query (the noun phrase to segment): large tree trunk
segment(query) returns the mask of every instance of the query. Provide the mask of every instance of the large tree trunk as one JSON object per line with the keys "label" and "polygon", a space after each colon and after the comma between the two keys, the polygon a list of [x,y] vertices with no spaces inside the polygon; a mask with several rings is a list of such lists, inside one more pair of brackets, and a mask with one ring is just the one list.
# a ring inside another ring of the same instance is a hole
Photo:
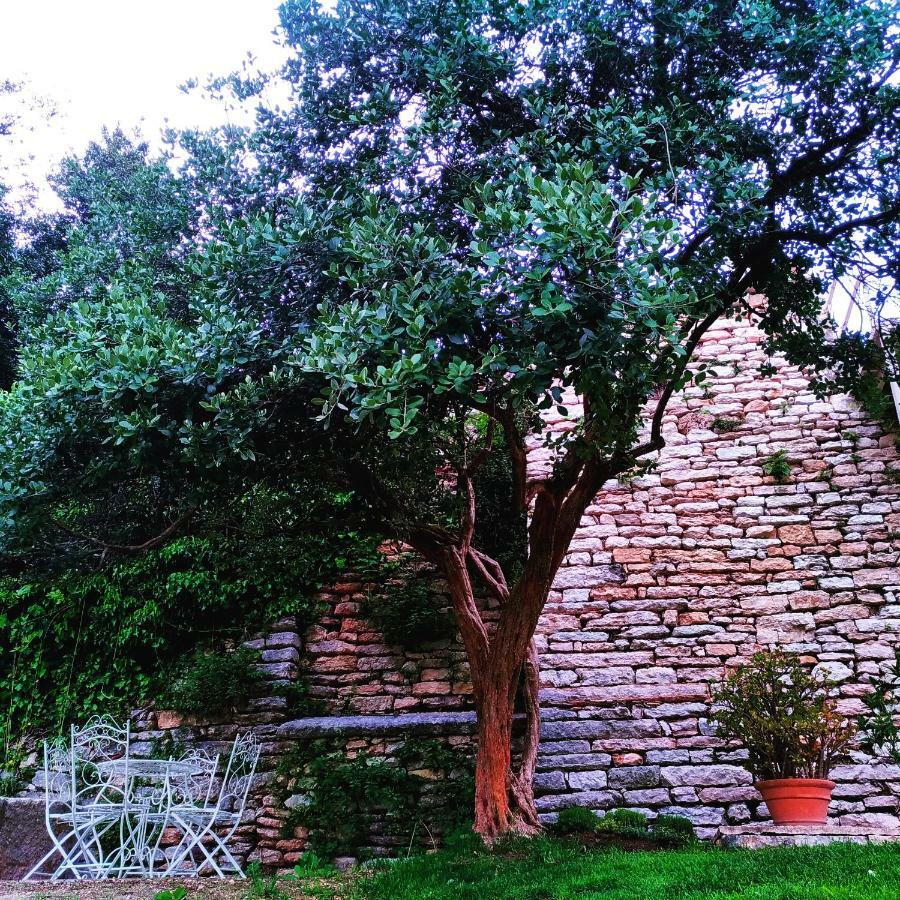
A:
{"label": "large tree trunk", "polygon": [[[563,501],[554,493],[546,490],[535,497],[529,529],[529,553],[525,568],[517,583],[511,589],[498,563],[471,546],[474,524],[474,495],[470,480],[463,471],[470,506],[460,544],[449,544],[432,530],[423,529],[413,536],[418,550],[441,569],[447,580],[454,611],[470,667],[477,718],[476,792],[474,829],[489,843],[508,833],[535,834],[541,829],[532,791],[539,737],[539,660],[533,636],[552,583],[585,507],[598,490],[604,472],[585,465],[583,474]],[[490,628],[475,603],[470,564],[499,603],[499,620]],[[520,758],[513,759],[513,725],[517,696],[521,693],[525,721]]]}
{"label": "large tree trunk", "polygon": [[[541,828],[534,801],[533,780],[539,739],[538,658],[533,640],[521,668],[523,679],[516,677],[509,681],[491,665],[476,687],[478,730],[478,746],[475,777],[475,810],[474,829],[489,843],[506,834],[536,834]],[[516,694],[520,686],[523,701],[525,724],[519,758],[513,759],[513,730]]]}

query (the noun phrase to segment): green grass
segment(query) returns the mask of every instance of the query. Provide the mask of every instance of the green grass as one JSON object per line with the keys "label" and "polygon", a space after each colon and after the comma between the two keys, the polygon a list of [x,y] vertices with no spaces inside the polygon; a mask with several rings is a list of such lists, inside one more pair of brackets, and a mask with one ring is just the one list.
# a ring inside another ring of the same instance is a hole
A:
{"label": "green grass", "polygon": [[894,900],[900,897],[900,845],[864,846],[835,844],[825,847],[768,849],[756,851],[707,848],[649,852],[583,852],[572,844],[550,839],[537,839],[497,853],[483,852],[471,841],[458,840],[454,849],[393,863],[372,877],[357,881],[353,895],[368,900],[561,900],[565,898],[616,900],[808,900]]}

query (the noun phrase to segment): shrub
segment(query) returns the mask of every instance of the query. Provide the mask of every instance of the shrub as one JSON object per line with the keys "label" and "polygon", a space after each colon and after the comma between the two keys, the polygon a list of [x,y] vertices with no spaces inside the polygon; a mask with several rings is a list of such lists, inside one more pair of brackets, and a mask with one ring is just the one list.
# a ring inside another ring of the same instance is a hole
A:
{"label": "shrub", "polygon": [[255,665],[257,655],[244,647],[231,652],[209,653],[198,652],[175,670],[172,682],[161,698],[161,703],[181,713],[194,714],[220,713],[239,707],[247,701],[262,679]]}
{"label": "shrub", "polygon": [[880,677],[871,679],[873,690],[861,699],[866,710],[857,718],[857,724],[860,731],[860,743],[863,749],[879,758],[888,758],[900,766],[900,723],[897,718],[900,713],[900,648],[897,648],[894,662],[887,672]]}
{"label": "shrub", "polygon": [[713,419],[711,426],[711,430],[721,434],[734,432],[741,427],[742,421],[739,419],[718,416]]}
{"label": "shrub", "polygon": [[557,821],[553,824],[552,829],[555,833],[562,835],[575,834],[596,831],[600,820],[596,814],[586,807],[574,806],[562,810],[559,814]]}
{"label": "shrub", "polygon": [[[210,646],[240,639],[261,624],[290,614],[301,625],[313,621],[318,609],[317,593],[323,585],[334,583],[349,568],[356,570],[376,559],[377,539],[350,531],[300,531],[301,517],[294,491],[273,498],[264,491],[257,491],[234,506],[242,526],[235,534],[186,535],[137,557],[111,557],[101,566],[66,560],[62,568],[36,560],[0,581],[0,745],[14,747],[21,735],[45,731],[58,734],[72,721],[81,721],[98,712],[124,717],[132,707],[160,694],[173,665],[196,650],[200,634]],[[14,568],[15,560],[8,557],[5,573]],[[0,768],[9,768],[9,760],[0,757]],[[284,526],[285,521],[297,527],[299,534]]]}
{"label": "shrub", "polygon": [[21,789],[23,785],[17,773],[11,772],[0,772],[0,797],[8,797],[15,796]]}
{"label": "shrub", "polygon": [[761,780],[784,778],[825,778],[834,761],[846,748],[855,729],[836,712],[828,694],[830,685],[827,679],[815,677],[802,666],[797,658],[780,651],[766,651],[755,654],[747,665],[740,667],[728,676],[713,698],[720,706],[711,717],[718,724],[718,735],[726,740],[742,743],[749,753],[749,769]]}
{"label": "shrub", "polygon": [[791,470],[787,455],[787,451],[782,449],[774,452],[767,459],[763,461],[762,468],[764,473],[772,477],[777,484],[783,484],[787,482],[791,474]]}
{"label": "shrub", "polygon": [[331,877],[337,874],[337,869],[330,863],[323,859],[313,850],[302,853],[297,864],[295,865],[292,873],[285,877],[289,880],[302,880],[312,878],[318,878]]}
{"label": "shrub", "polygon": [[420,571],[406,556],[400,560],[382,565],[374,576],[379,582],[378,588],[369,593],[363,607],[363,614],[376,625],[383,635],[387,644],[409,649],[415,649],[425,643],[450,638],[455,631],[446,596],[435,590],[432,574]]}
{"label": "shrub", "polygon": [[617,834],[633,836],[642,836],[647,834],[648,822],[646,815],[637,811],[625,809],[616,809],[608,812],[598,823],[598,830],[611,832]]}
{"label": "shrub", "polygon": [[465,821],[470,814],[474,789],[471,758],[435,739],[408,739],[395,748],[393,761],[360,752],[352,758],[322,739],[298,747],[281,765],[281,773],[288,776],[288,791],[304,794],[304,802],[293,808],[281,832],[287,838],[297,826],[308,827],[312,849],[328,858],[343,854],[365,854],[375,820],[379,821],[378,830],[393,837],[404,846],[433,846],[432,836],[446,832]]}
{"label": "shrub", "polygon": [[668,846],[684,846],[697,842],[692,822],[684,816],[660,814],[653,822],[651,828],[651,834],[657,841]]}

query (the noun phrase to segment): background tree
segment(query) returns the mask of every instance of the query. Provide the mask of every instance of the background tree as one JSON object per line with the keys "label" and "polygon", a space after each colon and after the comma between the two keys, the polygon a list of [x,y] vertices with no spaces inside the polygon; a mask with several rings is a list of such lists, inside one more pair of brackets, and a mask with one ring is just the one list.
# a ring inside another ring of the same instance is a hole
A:
{"label": "background tree", "polygon": [[[97,523],[65,503],[73,492],[102,508],[112,485],[155,485],[163,528],[147,538],[130,535],[126,550],[164,541],[235,481],[305,473],[349,491],[363,522],[410,544],[444,574],[471,670],[478,723],[475,829],[486,838],[539,829],[531,785],[537,752],[539,663],[532,636],[549,590],[585,509],[606,480],[641,464],[664,446],[662,423],[667,403],[694,375],[688,365],[702,335],[723,315],[753,316],[767,335],[766,348],[808,368],[815,390],[852,387],[861,371],[884,363],[875,344],[851,335],[831,342],[820,298],[824,282],[852,272],[891,292],[899,213],[896,5],[889,2],[689,2],[682,0],[517,3],[512,0],[376,0],[328,6],[292,0],[281,7],[283,37],[294,53],[281,74],[292,100],[284,110],[260,105],[257,129],[250,135],[190,135],[186,143],[204,154],[252,153],[244,194],[184,256],[185,311],[177,314],[144,280],[112,277],[102,299],[75,303],[51,315],[22,348],[22,378],[3,399],[2,522],[13,541],[39,524],[96,540]],[[522,553],[490,545],[479,481],[500,460],[508,477],[489,496],[513,530],[529,515]],[[544,439],[552,461],[548,472],[529,471],[526,450]],[[517,694],[525,712],[523,751],[513,760],[512,731]],[[542,412],[559,406],[573,427],[547,436]],[[252,96],[265,82],[255,78],[229,82],[239,96]],[[750,288],[766,293],[764,308],[746,305]],[[193,182],[206,197],[221,196],[200,176]],[[228,189],[235,188],[242,166],[228,168]],[[486,616],[476,599],[482,593],[496,611]],[[189,163],[189,173],[209,172],[202,159]]]}

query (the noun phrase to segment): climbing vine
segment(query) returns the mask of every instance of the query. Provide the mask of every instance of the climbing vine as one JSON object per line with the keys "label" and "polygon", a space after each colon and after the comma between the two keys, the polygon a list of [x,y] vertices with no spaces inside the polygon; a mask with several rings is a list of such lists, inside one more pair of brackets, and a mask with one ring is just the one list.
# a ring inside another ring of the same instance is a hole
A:
{"label": "climbing vine", "polygon": [[376,833],[405,848],[432,848],[445,832],[469,819],[474,788],[472,756],[433,738],[408,738],[400,742],[389,759],[363,751],[351,755],[333,741],[318,739],[299,746],[280,765],[291,813],[282,830],[285,837],[291,836],[296,828],[308,829],[311,847],[326,856],[367,855],[371,838]]}
{"label": "climbing vine", "polygon": [[[300,624],[311,620],[317,609],[316,592],[362,558],[368,565],[376,556],[376,542],[350,531],[335,535],[259,541],[238,537],[188,535],[139,556],[122,558],[97,568],[77,568],[0,578],[0,716],[0,770],[15,762],[16,747],[23,734],[58,732],[70,721],[99,711],[121,715],[136,703],[161,697],[175,667],[187,657],[235,641],[282,615],[296,616]],[[190,705],[199,702],[196,696],[185,700]],[[178,677],[188,677],[183,666]]]}

